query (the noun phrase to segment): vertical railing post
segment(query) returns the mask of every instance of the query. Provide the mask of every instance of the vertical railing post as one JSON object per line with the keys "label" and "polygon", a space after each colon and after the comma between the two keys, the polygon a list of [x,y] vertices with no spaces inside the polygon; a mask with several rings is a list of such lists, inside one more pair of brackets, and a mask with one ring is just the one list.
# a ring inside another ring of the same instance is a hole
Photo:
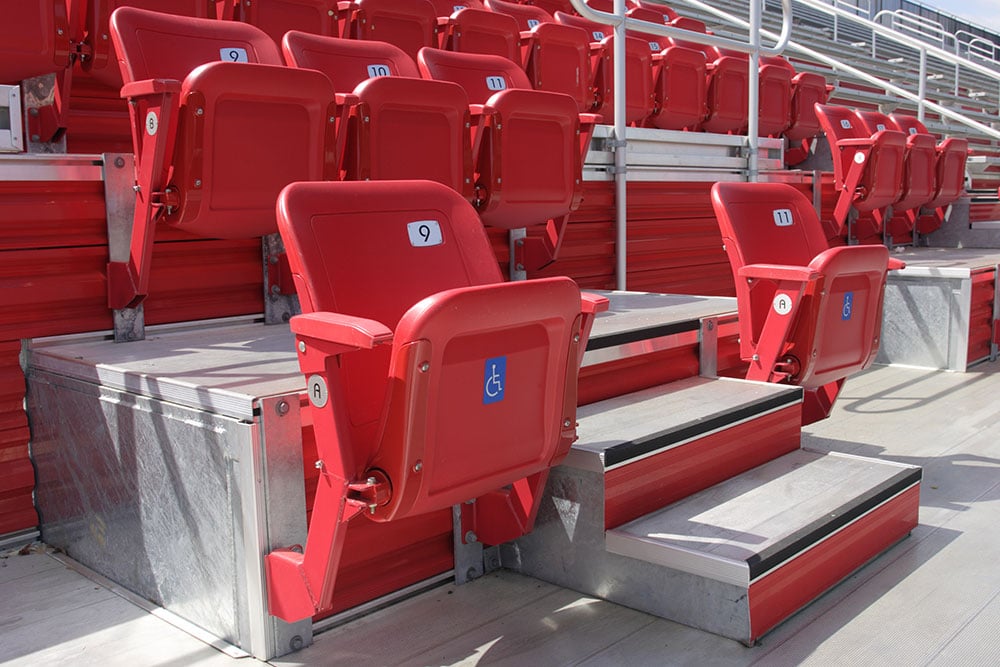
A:
{"label": "vertical railing post", "polygon": [[751,48],[749,59],[748,122],[748,182],[756,182],[759,178],[759,79],[761,30],[761,5],[764,0],[750,0],[750,20],[749,37]]}
{"label": "vertical railing post", "polygon": [[918,120],[923,123],[925,119],[926,82],[927,72],[927,48],[920,47],[919,72],[918,95]]}
{"label": "vertical railing post", "polygon": [[625,71],[626,51],[626,28],[623,20],[626,12],[625,0],[614,0],[614,13],[621,19],[614,25],[614,83],[614,165],[616,216],[616,290],[627,290],[627,153],[626,130],[626,75]]}

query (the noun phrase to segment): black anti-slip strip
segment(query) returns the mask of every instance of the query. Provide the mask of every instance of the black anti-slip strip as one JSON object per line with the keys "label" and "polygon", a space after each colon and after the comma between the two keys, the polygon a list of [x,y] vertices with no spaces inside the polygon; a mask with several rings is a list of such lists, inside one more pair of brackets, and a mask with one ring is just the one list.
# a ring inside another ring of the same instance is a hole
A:
{"label": "black anti-slip strip", "polygon": [[609,467],[731,425],[766,412],[795,404],[802,400],[803,393],[800,387],[797,391],[792,391],[761,399],[733,411],[729,411],[689,424],[658,432],[604,449],[604,466]]}
{"label": "black anti-slip strip", "polygon": [[785,545],[779,544],[761,553],[747,559],[751,581],[771,570],[843,527],[854,521],[877,506],[894,497],[920,480],[922,476],[922,470],[919,468],[903,473],[887,487],[855,507],[842,508],[828,519],[822,520],[811,530],[795,539],[792,543]]}
{"label": "black anti-slip strip", "polygon": [[596,350],[623,345],[635,342],[663,337],[691,331],[697,331],[700,327],[700,322],[696,320],[686,320],[633,330],[624,331],[617,333],[605,335],[591,336],[588,341],[587,351]]}

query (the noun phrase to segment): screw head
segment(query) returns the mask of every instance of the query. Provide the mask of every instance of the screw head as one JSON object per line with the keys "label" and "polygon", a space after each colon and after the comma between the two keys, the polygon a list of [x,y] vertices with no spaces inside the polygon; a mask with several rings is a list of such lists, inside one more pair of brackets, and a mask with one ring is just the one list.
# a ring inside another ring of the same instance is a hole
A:
{"label": "screw head", "polygon": [[299,341],[298,344],[298,351],[303,354],[306,350],[306,345],[304,341]]}
{"label": "screw head", "polygon": [[125,162],[123,158],[119,156],[115,158],[114,162],[114,166],[117,168],[123,168],[125,164]]}
{"label": "screw head", "polygon": [[279,416],[283,416],[289,413],[290,407],[286,401],[282,400],[276,404],[275,408],[276,412]]}
{"label": "screw head", "polygon": [[430,366],[429,362],[424,362],[420,365],[419,369],[421,372],[425,372],[429,371]]}
{"label": "screw head", "polygon": [[419,461],[416,461],[413,467],[413,472],[418,473],[422,470],[422,461],[418,460]]}

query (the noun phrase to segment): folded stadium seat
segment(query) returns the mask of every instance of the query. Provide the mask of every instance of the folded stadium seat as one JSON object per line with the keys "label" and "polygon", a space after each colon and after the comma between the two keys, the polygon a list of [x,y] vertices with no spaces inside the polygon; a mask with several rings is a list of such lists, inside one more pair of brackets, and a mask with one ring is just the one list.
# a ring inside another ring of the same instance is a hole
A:
{"label": "folded stadium seat", "polygon": [[264,32],[246,23],[182,17],[125,7],[111,14],[111,35],[125,82],[121,95],[129,100],[136,160],[136,208],[131,234],[131,261],[109,263],[109,301],[113,309],[135,306],[146,295],[155,224],[161,222],[201,236],[220,238],[250,238],[275,232],[273,209],[279,190],[290,182],[336,177],[337,166],[333,161],[337,113],[336,95],[328,78],[319,72],[284,68],[277,46]]}
{"label": "folded stadium seat", "polygon": [[902,190],[903,166],[906,144],[905,135],[897,130],[883,130],[870,135],[854,112],[846,107],[816,104],[814,108],[829,143],[833,159],[835,187],[839,194],[834,210],[834,221],[839,236],[845,232],[853,212],[871,214],[879,231],[884,223],[885,209],[898,200]]}
{"label": "folded stadium seat", "polygon": [[421,79],[415,63],[400,48],[384,42],[343,39],[290,31],[282,41],[285,60],[290,66],[320,71],[328,76],[337,90],[354,90],[346,126],[337,138],[345,150],[340,175],[347,180],[401,180],[419,178],[435,181],[452,188],[471,201],[473,196],[473,181],[469,103],[464,89],[456,83]]}
{"label": "folded stadium seat", "polygon": [[[661,19],[657,21],[653,19],[642,19],[645,20],[651,20],[668,24],[679,16],[677,12],[667,5],[656,2],[650,2],[646,0],[631,0],[630,4],[633,10],[642,10],[644,16],[650,12],[655,12],[661,15]],[[600,4],[595,4],[587,2],[596,9],[600,9]]]}
{"label": "folded stadium seat", "polygon": [[814,138],[822,131],[814,108],[816,103],[825,104],[829,95],[826,80],[823,76],[808,72],[796,72],[793,64],[781,56],[761,56],[761,63],[784,68],[790,73],[792,90],[790,117],[790,125],[781,133],[793,143]]}
{"label": "folded stadium seat", "polygon": [[[81,67],[95,79],[101,83],[117,90],[123,85],[122,76],[110,38],[109,23],[112,14],[118,7],[134,7],[146,10],[181,16],[199,18],[216,18],[216,4],[208,0],[67,0],[74,14],[83,22],[85,36],[81,52]],[[80,5],[82,9],[78,11],[74,5]]]}
{"label": "folded stadium seat", "polygon": [[[703,52],[706,58],[707,88],[707,101],[708,113],[701,125],[702,130],[717,133],[739,133],[746,127],[748,108],[748,65],[747,60],[723,54],[720,50],[712,46],[668,37],[670,45],[681,46]],[[687,17],[679,17],[670,23],[674,27],[695,32],[708,33],[704,23]]]}
{"label": "folded stadium seat", "polygon": [[564,277],[504,283],[486,234],[474,210],[452,190],[428,181],[296,183],[283,190],[276,212],[304,313],[290,320],[312,410],[321,473],[305,548],[276,549],[265,557],[269,613],[291,622],[330,609],[345,533],[352,519],[390,522],[461,504],[464,524],[485,544],[500,544],[531,531],[550,467],[563,460],[576,436],[577,373],[594,314],[607,308],[606,298],[581,294],[573,280]]}
{"label": "folded stadium seat", "polygon": [[[946,138],[936,145],[935,172],[935,189],[933,197],[923,205],[933,213],[919,216],[917,223],[917,232],[927,234],[937,230],[943,222],[945,212],[944,208],[958,199],[965,193],[965,170],[968,153],[968,140],[960,138]],[[903,114],[892,114],[892,118],[900,129],[909,136],[925,134],[932,137],[925,126],[915,117]]]}
{"label": "folded stadium seat", "polygon": [[[584,29],[591,37],[591,64],[596,102],[594,112],[601,115],[605,123],[614,123],[614,87],[613,74],[614,38],[611,27],[591,22],[578,16],[557,12],[554,19],[559,23]],[[651,114],[654,108],[652,73],[652,53],[647,39],[629,36],[626,41],[626,124],[639,124]]]}
{"label": "folded stadium seat", "polygon": [[575,13],[575,10],[569,0],[527,0],[524,4],[535,6],[547,12],[551,15],[558,11],[570,13]]}
{"label": "folded stadium seat", "polygon": [[349,14],[348,10],[339,6],[344,3],[335,0],[267,0],[254,2],[237,2],[234,18],[251,24],[263,30],[279,45],[284,34],[292,29],[310,33],[337,37],[342,36],[346,19]]}
{"label": "folded stadium seat", "polygon": [[448,17],[463,9],[474,9],[483,10],[485,7],[480,0],[430,0],[436,12],[439,17]]}
{"label": "folded stadium seat", "polygon": [[442,45],[444,49],[458,52],[477,53],[504,56],[520,66],[521,58],[520,30],[516,20],[511,16],[483,9],[469,8],[454,12],[447,20],[442,22],[444,31]]}
{"label": "folded stadium seat", "polygon": [[427,0],[355,0],[352,6],[349,21],[349,36],[354,39],[373,40],[387,42],[398,47],[414,60],[422,47],[438,47],[439,40],[438,14],[433,4]]}
{"label": "folded stadium seat", "polygon": [[521,61],[532,87],[539,90],[568,94],[576,101],[579,112],[591,112],[597,102],[591,83],[593,79],[590,52],[590,36],[582,29],[556,23],[552,15],[537,7],[499,0],[484,0],[489,10],[514,17],[521,31],[522,57]]}
{"label": "folded stadium seat", "polygon": [[[55,140],[64,130],[72,68],[72,54],[75,46],[71,43],[71,26],[65,3],[60,0],[27,0],[5,4],[3,19],[0,23],[0,84],[16,85],[26,79],[49,74],[56,74],[55,98],[52,104],[33,108],[34,127],[29,128],[29,135],[37,135],[39,141]],[[11,138],[19,146],[22,142],[22,137]]]}
{"label": "folded stadium seat", "polygon": [[653,58],[654,93],[654,109],[648,120],[649,126],[670,130],[698,130],[708,114],[706,61],[703,51],[677,45],[673,45],[666,48]]}
{"label": "folded stadium seat", "polygon": [[[887,223],[887,230],[892,239],[903,239],[912,234],[920,207],[932,200],[935,192],[935,176],[936,144],[934,138],[928,134],[915,133],[906,135],[906,147],[904,155],[902,186],[899,197],[893,205],[894,217]],[[887,115],[880,112],[857,110],[856,114],[868,133],[873,135],[877,132],[888,129],[900,130],[896,123]]]}
{"label": "folded stadium seat", "polygon": [[[525,73],[512,62],[499,56],[457,53],[434,49],[422,49],[418,57],[418,65],[424,78],[456,82],[464,88],[472,105],[482,105],[473,152],[475,161],[476,191],[475,203],[484,224],[509,229],[546,224],[543,237],[529,237],[525,243],[525,265],[531,270],[549,264],[558,254],[568,216],[579,205],[582,189],[582,160],[596,116],[578,113],[575,101],[567,95],[531,89]],[[581,119],[587,124],[587,130],[581,133]]]}
{"label": "folded stadium seat", "polygon": [[[670,20],[668,14],[642,7],[635,7],[628,10],[626,14],[629,18],[646,21],[651,23],[668,25]],[[665,36],[661,35],[628,29],[627,35],[641,39],[647,43],[651,52],[655,54],[660,53],[670,44]]]}
{"label": "folded stadium seat", "polygon": [[[826,417],[845,377],[870,366],[877,353],[881,329],[883,296],[889,259],[888,248],[878,245],[828,247],[823,228],[811,201],[791,185],[775,183],[719,183],[712,186],[712,204],[719,222],[736,286],[740,331],[741,357],[750,364],[746,377],[750,380],[796,384],[808,390],[803,422],[807,423]],[[893,268],[901,268],[902,264],[896,261]]]}

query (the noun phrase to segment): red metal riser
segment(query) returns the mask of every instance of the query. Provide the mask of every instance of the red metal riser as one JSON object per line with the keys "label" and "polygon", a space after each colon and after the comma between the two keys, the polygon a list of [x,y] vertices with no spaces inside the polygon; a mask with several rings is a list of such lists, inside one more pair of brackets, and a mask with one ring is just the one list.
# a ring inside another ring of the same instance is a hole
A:
{"label": "red metal riser", "polygon": [[796,404],[664,451],[660,453],[608,471],[605,475],[605,528],[613,528],[691,495],[796,449],[800,444],[801,404]]}
{"label": "red metal riser", "polygon": [[970,299],[970,326],[967,359],[969,364],[990,356],[993,337],[994,315],[993,309],[996,284],[996,271],[992,269],[983,269],[972,273],[972,291]]}
{"label": "red metal riser", "polygon": [[751,621],[750,638],[751,643],[893,544],[903,538],[917,525],[919,505],[919,483],[893,498],[824,541],[751,584],[749,591]]}

